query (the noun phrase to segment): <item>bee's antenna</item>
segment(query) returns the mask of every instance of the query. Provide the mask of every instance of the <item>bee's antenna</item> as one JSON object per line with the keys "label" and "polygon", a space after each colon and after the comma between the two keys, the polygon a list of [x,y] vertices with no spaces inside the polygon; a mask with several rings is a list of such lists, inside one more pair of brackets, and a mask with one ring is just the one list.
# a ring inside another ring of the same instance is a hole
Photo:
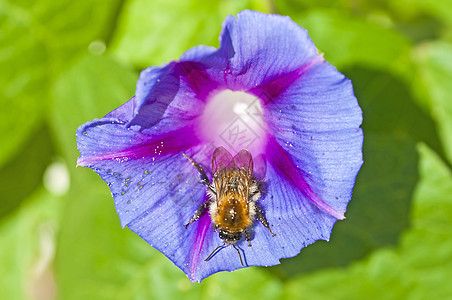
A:
{"label": "bee's antenna", "polygon": [[[226,243],[222,243],[224,244],[220,245],[213,250],[210,254],[204,261],[208,261],[213,255],[219,251],[219,249],[220,249],[226,246]],[[233,247],[237,252],[239,256],[240,261],[242,266],[244,266],[243,262],[239,249],[234,245],[232,245]]]}
{"label": "bee's antenna", "polygon": [[222,243],[224,244],[220,245],[213,250],[210,254],[204,261],[208,261],[217,251],[218,250],[226,245],[226,243]]}
{"label": "bee's antenna", "polygon": [[240,252],[238,248],[234,245],[232,245],[237,252],[239,256],[240,260],[242,266],[244,266]]}

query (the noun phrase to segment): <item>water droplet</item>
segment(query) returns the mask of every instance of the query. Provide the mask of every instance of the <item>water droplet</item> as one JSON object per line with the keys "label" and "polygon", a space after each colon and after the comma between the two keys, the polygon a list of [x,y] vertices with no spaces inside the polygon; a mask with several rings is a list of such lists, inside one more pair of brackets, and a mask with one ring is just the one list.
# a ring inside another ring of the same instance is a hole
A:
{"label": "water droplet", "polygon": [[43,182],[46,189],[48,190],[53,194],[59,196],[66,194],[70,186],[70,182],[69,173],[66,166],[63,162],[57,161],[50,164],[47,168],[44,174]]}
{"label": "water droplet", "polygon": [[103,41],[99,40],[94,40],[96,41],[93,41],[89,44],[88,49],[91,54],[98,55],[102,55],[106,50],[106,45]]}

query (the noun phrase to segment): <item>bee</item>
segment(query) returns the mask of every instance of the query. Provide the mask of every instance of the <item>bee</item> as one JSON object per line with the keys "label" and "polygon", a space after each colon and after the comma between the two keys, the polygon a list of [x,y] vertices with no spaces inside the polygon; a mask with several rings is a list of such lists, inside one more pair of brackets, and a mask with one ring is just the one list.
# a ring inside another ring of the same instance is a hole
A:
{"label": "bee", "polygon": [[239,256],[242,266],[244,266],[242,258],[239,249],[234,245],[244,236],[250,247],[251,245],[251,228],[255,219],[259,220],[270,232],[271,236],[275,236],[270,227],[266,219],[263,211],[260,207],[257,202],[261,195],[261,185],[263,180],[257,181],[253,174],[253,160],[249,151],[244,148],[233,157],[224,147],[219,147],[215,149],[212,158],[212,171],[213,175],[212,184],[209,180],[202,166],[185,154],[183,154],[200,173],[201,181],[207,187],[208,199],[205,203],[200,204],[192,219],[185,225],[185,229],[192,223],[198,220],[205,209],[209,209],[210,215],[214,230],[219,232],[219,236],[224,243],[215,248],[205,260],[208,261],[219,249],[229,245],[233,246]]}

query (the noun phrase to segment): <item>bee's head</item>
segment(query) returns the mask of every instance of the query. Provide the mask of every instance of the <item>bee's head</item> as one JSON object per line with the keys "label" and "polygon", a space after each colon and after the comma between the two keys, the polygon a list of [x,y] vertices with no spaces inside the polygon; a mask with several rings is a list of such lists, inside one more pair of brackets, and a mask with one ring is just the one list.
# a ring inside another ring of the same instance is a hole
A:
{"label": "bee's head", "polygon": [[234,245],[235,244],[240,240],[243,234],[243,232],[242,231],[234,232],[230,232],[220,229],[219,232],[219,236],[225,243]]}

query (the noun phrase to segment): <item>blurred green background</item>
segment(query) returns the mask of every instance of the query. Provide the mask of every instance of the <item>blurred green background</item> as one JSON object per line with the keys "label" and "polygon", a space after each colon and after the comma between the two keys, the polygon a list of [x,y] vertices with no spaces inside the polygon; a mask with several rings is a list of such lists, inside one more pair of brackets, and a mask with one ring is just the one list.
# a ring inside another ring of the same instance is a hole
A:
{"label": "blurred green background", "polygon": [[[452,125],[452,0],[337,0],[277,0],[273,1],[233,0],[210,1],[192,0],[61,1],[1,0],[0,5],[0,212],[0,290],[2,299],[229,299],[257,297],[265,299],[448,299],[452,297]],[[75,129],[86,121],[101,117],[133,96],[139,71],[150,65],[158,65],[178,58],[186,49],[201,44],[217,46],[222,19],[245,8],[288,15],[306,29],[325,58],[351,79],[364,114],[364,161],[345,220],[336,224],[330,242],[318,242],[306,248],[295,258],[283,260],[281,265],[268,268],[253,267],[231,273],[218,273],[197,284],[190,283],[187,277],[167,259],[128,229],[121,229],[107,185],[89,168],[75,168],[77,155]]]}

